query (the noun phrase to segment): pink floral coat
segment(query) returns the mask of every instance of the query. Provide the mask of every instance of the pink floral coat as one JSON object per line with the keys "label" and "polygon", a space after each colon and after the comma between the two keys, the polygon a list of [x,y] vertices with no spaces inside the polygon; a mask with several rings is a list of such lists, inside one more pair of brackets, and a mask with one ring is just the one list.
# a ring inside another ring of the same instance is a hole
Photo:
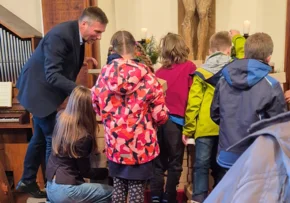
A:
{"label": "pink floral coat", "polygon": [[101,117],[105,129],[106,151],[108,159],[119,164],[132,165],[145,163],[154,159],[159,153],[159,148],[157,140],[156,129],[157,125],[165,123],[168,118],[168,110],[165,104],[164,94],[162,88],[154,74],[150,71],[148,67],[143,64],[130,60],[126,60],[121,58],[113,60],[110,64],[103,67],[100,75],[95,85],[92,89],[92,99],[95,111]]}

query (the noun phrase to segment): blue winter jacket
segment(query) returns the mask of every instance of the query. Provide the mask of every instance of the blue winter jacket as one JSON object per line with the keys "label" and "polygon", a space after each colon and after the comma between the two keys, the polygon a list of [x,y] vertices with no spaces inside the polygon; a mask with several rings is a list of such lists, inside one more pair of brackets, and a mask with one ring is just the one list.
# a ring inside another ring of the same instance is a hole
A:
{"label": "blue winter jacket", "polygon": [[224,167],[229,168],[242,153],[247,149],[251,142],[245,142],[238,147],[227,151],[229,147],[238,142],[248,135],[247,129],[254,123],[264,118],[269,118],[286,111],[286,105],[282,89],[278,81],[268,75],[271,69],[269,65],[254,59],[242,59],[240,60],[236,60],[225,66],[222,72],[222,77],[216,87],[213,101],[211,107],[211,119],[220,126],[219,135],[219,146],[218,163],[219,161],[219,156],[226,159],[228,163],[220,164]]}

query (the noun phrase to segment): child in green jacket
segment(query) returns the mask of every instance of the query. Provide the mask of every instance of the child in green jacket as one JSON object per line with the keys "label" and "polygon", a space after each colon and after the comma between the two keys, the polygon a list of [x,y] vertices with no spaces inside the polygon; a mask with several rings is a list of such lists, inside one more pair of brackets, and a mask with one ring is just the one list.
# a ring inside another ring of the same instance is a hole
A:
{"label": "child in green jacket", "polygon": [[232,60],[231,56],[231,47],[233,42],[236,52],[236,57],[243,58],[245,38],[240,35],[238,31],[231,30],[230,33],[226,31],[218,32],[210,38],[210,55],[202,66],[198,68],[193,76],[193,83],[189,93],[185,117],[185,124],[183,127],[183,141],[186,146],[188,137],[194,136],[195,140],[195,160],[193,176],[194,192],[193,190],[192,202],[203,202],[206,198],[208,194],[209,182],[209,178],[208,174],[211,167],[212,171],[212,175],[216,185],[225,172],[216,164],[216,157],[218,142],[219,127],[211,120],[210,113],[210,108],[214,93],[215,87],[221,75],[222,68]]}

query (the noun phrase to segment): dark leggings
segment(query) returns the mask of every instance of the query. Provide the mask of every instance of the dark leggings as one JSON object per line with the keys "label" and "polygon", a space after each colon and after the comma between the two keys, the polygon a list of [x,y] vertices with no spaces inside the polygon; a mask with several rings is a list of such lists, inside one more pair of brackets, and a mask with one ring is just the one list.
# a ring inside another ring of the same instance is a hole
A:
{"label": "dark leggings", "polygon": [[130,180],[114,177],[113,179],[114,189],[112,198],[112,202],[115,203],[126,203],[127,201],[127,196],[129,193],[129,203],[144,203],[145,181],[146,182],[145,180]]}
{"label": "dark leggings", "polygon": [[[172,122],[170,119],[166,123],[158,128],[158,141],[160,148],[160,153],[158,157],[154,161],[154,177],[150,181],[150,186],[152,201],[173,203],[177,202],[177,193],[176,189],[179,183],[179,181],[182,171],[182,166],[184,151],[184,145],[182,141],[182,126]],[[166,185],[164,188],[164,175],[165,171],[168,171]]]}

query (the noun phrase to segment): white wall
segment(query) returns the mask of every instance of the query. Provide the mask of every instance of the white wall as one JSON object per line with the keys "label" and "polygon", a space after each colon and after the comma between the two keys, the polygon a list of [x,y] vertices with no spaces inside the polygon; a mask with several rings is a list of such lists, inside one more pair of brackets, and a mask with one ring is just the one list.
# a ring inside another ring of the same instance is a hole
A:
{"label": "white wall", "polygon": [[41,0],[0,0],[0,4],[10,11],[23,20],[36,29],[40,32],[42,32],[42,21],[41,4]]}
{"label": "white wall", "polygon": [[98,0],[98,4],[101,9],[105,12],[108,18],[109,22],[109,24],[107,25],[105,33],[102,36],[102,38],[100,42],[101,56],[101,66],[103,66],[106,62],[108,50],[110,44],[110,40],[112,35],[116,30],[115,4],[115,0]]}
{"label": "white wall", "polygon": [[109,19],[109,23],[103,37],[101,41],[101,52],[102,65],[104,65],[107,56],[107,52],[111,36],[118,30],[127,30],[132,33],[136,40],[141,40],[141,28],[148,28],[147,38],[152,35],[158,40],[168,32],[178,32],[177,5],[177,0],[111,0],[98,0],[99,7],[102,8],[107,15]]}
{"label": "white wall", "polygon": [[[131,32],[138,41],[141,37],[141,33],[140,29],[144,27],[148,29],[148,36],[154,35],[158,39],[159,39],[168,32],[178,32],[177,18],[178,18],[177,0],[121,0],[98,0],[100,8],[101,6],[109,17],[110,23],[101,43],[102,57],[102,64],[104,64],[106,56],[110,38],[114,32],[121,29],[125,29]],[[279,71],[284,71],[285,26],[286,20],[286,0],[280,0],[276,1],[268,0],[246,0],[242,1],[234,0],[216,0],[216,30],[218,31],[222,30],[237,29],[242,32],[244,20],[251,20],[251,27],[250,34],[256,32],[265,32],[271,35],[274,42],[274,52],[271,60],[275,63],[275,69]]]}
{"label": "white wall", "polygon": [[[98,0],[99,5],[106,13],[110,21],[101,41],[101,64],[104,64],[106,60],[110,39],[114,32],[121,29],[125,29],[131,32],[138,41],[141,37],[141,33],[140,29],[145,26],[148,30],[148,37],[152,35],[159,39],[168,32],[173,32],[177,33],[178,29],[177,21],[178,15],[177,0]],[[245,0],[241,1],[235,0],[216,0],[216,31],[222,30],[237,29],[242,32],[243,24],[244,20],[251,20],[251,29],[250,33],[259,32],[265,32],[271,35],[274,42],[274,51],[272,59],[275,64],[276,70],[284,70],[285,27],[286,21],[286,0]],[[42,32],[41,0],[0,0],[0,4],[8,9],[38,30]]]}
{"label": "white wall", "polygon": [[216,30],[218,31],[222,30],[237,29],[243,32],[243,21],[247,20],[251,21],[250,33],[260,32],[264,32],[270,35],[274,42],[274,50],[273,55],[271,61],[275,63],[275,69],[278,71],[284,71],[284,56],[285,42],[286,8],[286,0],[279,0],[275,1],[271,0],[245,0],[241,1],[233,0],[216,0],[217,5],[216,6]]}
{"label": "white wall", "polygon": [[123,0],[121,1],[116,1],[116,26],[117,30],[122,29],[126,29],[130,31],[134,36],[137,40],[141,39],[141,28],[147,28],[148,32],[147,37],[154,35],[158,39],[159,39],[168,32],[178,32],[177,17],[177,0],[137,0]]}

